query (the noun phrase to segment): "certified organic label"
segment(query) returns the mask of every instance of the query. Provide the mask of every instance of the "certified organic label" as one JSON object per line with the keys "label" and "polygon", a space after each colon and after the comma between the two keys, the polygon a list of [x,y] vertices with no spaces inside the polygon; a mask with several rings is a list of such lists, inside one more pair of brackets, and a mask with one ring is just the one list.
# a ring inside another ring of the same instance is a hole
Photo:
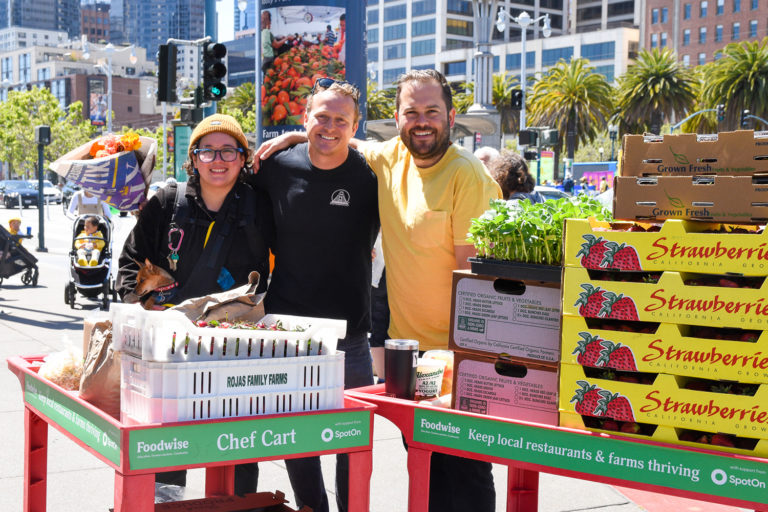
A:
{"label": "certified organic label", "polygon": [[755,461],[636,442],[619,440],[479,418],[423,409],[415,409],[414,440],[423,443],[583,473],[621,479],[641,483],[765,504],[768,500],[768,469],[765,464]]}
{"label": "certified organic label", "polygon": [[352,412],[264,418],[137,430],[129,431],[129,464],[131,469],[143,469],[223,461],[235,461],[244,459],[367,446],[370,438],[370,413],[363,411]]}
{"label": "certified organic label", "polygon": [[24,401],[59,425],[65,430],[118,466],[120,462],[120,432],[118,428],[81,405],[77,401],[40,381],[31,376],[24,374]]}
{"label": "certified organic label", "polygon": [[459,280],[456,287],[455,319],[453,329],[454,340],[461,348],[497,353],[506,353],[512,356],[555,362],[559,360],[560,289],[548,287],[527,286],[523,295],[504,294],[494,290],[493,281],[480,279],[465,278]]}

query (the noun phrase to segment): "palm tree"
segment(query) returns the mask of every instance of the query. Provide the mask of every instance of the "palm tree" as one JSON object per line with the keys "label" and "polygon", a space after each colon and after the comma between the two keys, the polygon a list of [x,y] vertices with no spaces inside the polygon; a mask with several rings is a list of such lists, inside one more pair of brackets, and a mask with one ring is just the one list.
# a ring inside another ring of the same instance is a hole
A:
{"label": "palm tree", "polygon": [[619,133],[636,133],[650,130],[658,133],[663,118],[683,117],[696,103],[696,88],[695,77],[690,69],[678,62],[674,52],[668,49],[660,50],[655,48],[651,51],[643,51],[639,53],[636,63],[630,66],[625,74],[619,78],[615,122],[619,125]]}
{"label": "palm tree", "polygon": [[721,57],[713,62],[702,89],[702,98],[705,104],[714,105],[721,103],[725,105],[725,117],[724,126],[730,129],[738,129],[740,117],[743,110],[749,110],[751,114],[765,119],[768,115],[768,37],[759,42],[753,41],[729,44],[719,52]]}
{"label": "palm tree", "polygon": [[395,89],[391,88],[378,90],[373,82],[368,79],[367,86],[367,107],[366,112],[367,116],[367,120],[393,119],[395,110]]}
{"label": "palm tree", "polygon": [[255,102],[255,88],[253,82],[245,82],[233,90],[232,93],[219,103],[220,106],[229,110],[241,110],[244,114],[253,109]]}
{"label": "palm tree", "polygon": [[561,134],[556,152],[562,149],[563,134],[568,135],[568,156],[571,160],[578,145],[592,141],[599,132],[603,131],[613,106],[611,86],[604,75],[595,72],[586,58],[576,58],[566,63],[563,59],[535,82],[528,98],[530,122],[531,126],[548,126],[556,128]]}

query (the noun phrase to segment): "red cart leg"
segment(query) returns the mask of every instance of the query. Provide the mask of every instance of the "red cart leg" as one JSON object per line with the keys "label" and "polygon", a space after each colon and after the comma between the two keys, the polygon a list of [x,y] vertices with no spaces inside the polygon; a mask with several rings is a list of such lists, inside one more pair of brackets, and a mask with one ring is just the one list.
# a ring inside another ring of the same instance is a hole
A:
{"label": "red cart leg", "polygon": [[48,426],[46,422],[29,409],[24,407],[25,439],[24,487],[23,508],[24,512],[45,512],[47,505],[47,479],[47,458]]}
{"label": "red cart leg", "polygon": [[350,512],[366,512],[370,510],[370,481],[372,473],[372,451],[362,451],[349,453],[349,491],[348,504]]}
{"label": "red cart leg", "polygon": [[538,497],[539,473],[535,471],[521,469],[513,466],[508,466],[507,508],[507,512],[536,512],[538,508]]}
{"label": "red cart leg", "polygon": [[115,475],[114,498],[114,512],[154,512],[155,479],[155,475],[151,473],[149,474],[126,476],[116,471]]}
{"label": "red cart leg", "polygon": [[432,452],[427,450],[419,449],[409,446],[407,462],[409,477],[408,506],[408,512],[428,512],[429,499],[430,461]]}
{"label": "red cart leg", "polygon": [[230,466],[207,467],[205,475],[205,497],[230,496],[234,494],[234,475],[235,465],[228,465]]}

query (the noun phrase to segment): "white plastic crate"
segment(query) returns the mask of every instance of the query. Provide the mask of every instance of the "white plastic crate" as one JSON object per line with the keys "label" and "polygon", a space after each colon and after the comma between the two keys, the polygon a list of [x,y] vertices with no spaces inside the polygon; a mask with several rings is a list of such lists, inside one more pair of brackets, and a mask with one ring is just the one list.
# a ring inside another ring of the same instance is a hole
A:
{"label": "white plastic crate", "polygon": [[[113,328],[113,345],[116,350],[149,361],[163,362],[237,360],[248,360],[260,358],[287,357],[334,354],[339,337],[343,338],[346,333],[346,322],[342,320],[327,319],[286,315],[266,315],[262,321],[269,325],[280,320],[289,331],[251,330],[197,327],[181,313],[172,310],[160,311],[147,311],[137,304],[113,304],[109,310]],[[301,326],[305,331],[289,330]]]}
{"label": "white plastic crate", "polygon": [[121,386],[121,422],[128,424],[165,423],[183,421],[195,421],[213,419],[242,417],[283,413],[294,413],[311,411],[337,409],[343,407],[343,385],[322,390],[311,390],[262,393],[213,397],[185,398],[154,398],[145,396],[135,390]]}
{"label": "white plastic crate", "polygon": [[329,355],[239,360],[172,362],[151,362],[126,354],[121,357],[121,386],[134,391],[149,398],[190,398],[289,392],[297,391],[334,389],[344,384],[344,352],[338,351]]}

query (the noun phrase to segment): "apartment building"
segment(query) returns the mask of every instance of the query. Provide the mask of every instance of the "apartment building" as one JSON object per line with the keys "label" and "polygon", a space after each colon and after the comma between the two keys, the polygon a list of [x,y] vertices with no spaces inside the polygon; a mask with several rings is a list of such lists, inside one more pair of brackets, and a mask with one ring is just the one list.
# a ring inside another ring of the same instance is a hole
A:
{"label": "apartment building", "polygon": [[750,40],[760,40],[768,35],[768,3],[763,0],[644,0],[643,25],[641,31],[641,46],[647,49],[658,48],[672,48],[684,64],[693,66],[710,62],[717,58],[716,52],[729,43]]}

